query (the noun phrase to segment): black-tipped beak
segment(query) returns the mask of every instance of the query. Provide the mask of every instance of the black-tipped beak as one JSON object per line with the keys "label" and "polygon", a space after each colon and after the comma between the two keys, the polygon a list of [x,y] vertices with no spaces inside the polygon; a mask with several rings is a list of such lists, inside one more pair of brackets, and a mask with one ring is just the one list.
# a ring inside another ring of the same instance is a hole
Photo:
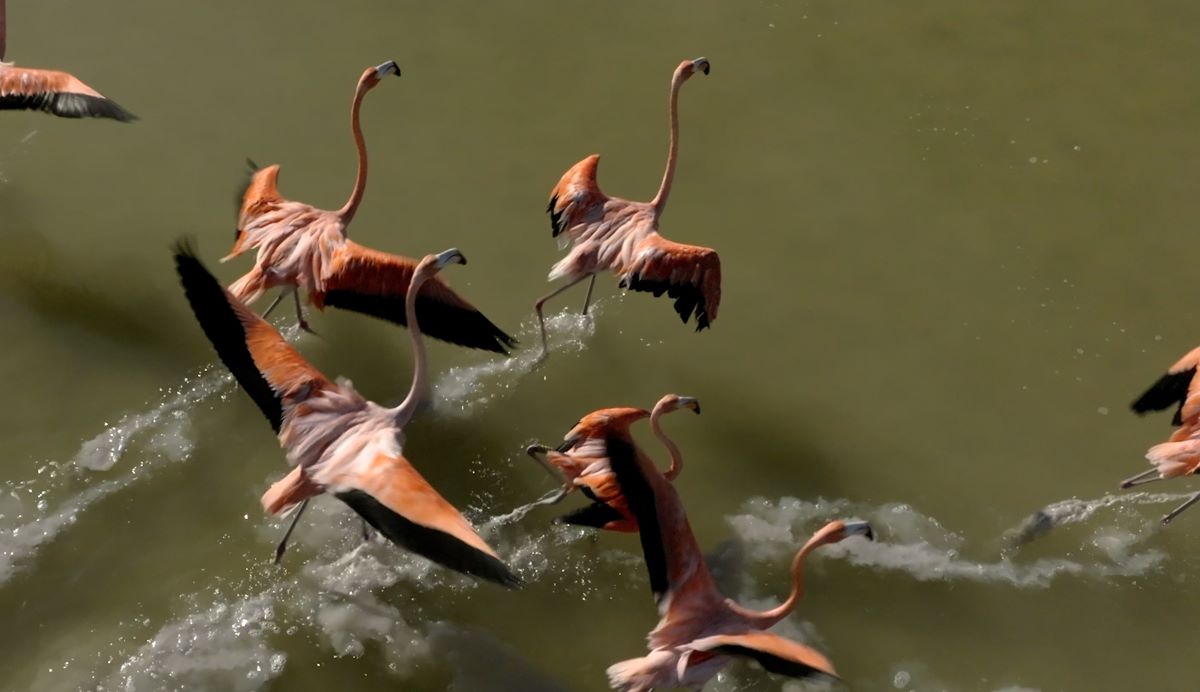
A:
{"label": "black-tipped beak", "polygon": [[693,69],[702,71],[706,76],[710,74],[710,64],[707,58],[701,57],[693,60]]}
{"label": "black-tipped beak", "polygon": [[860,535],[871,541],[875,541],[875,535],[873,529],[869,523],[865,521],[858,521],[854,522],[845,522],[845,536]]}
{"label": "black-tipped beak", "polygon": [[377,77],[382,78],[389,74],[393,74],[398,77],[401,75],[400,69],[394,60],[389,60],[375,67]]}
{"label": "black-tipped beak", "polygon": [[440,253],[436,257],[436,264],[439,269],[444,267],[449,264],[454,263],[465,265],[467,261],[464,255],[456,248],[451,248]]}

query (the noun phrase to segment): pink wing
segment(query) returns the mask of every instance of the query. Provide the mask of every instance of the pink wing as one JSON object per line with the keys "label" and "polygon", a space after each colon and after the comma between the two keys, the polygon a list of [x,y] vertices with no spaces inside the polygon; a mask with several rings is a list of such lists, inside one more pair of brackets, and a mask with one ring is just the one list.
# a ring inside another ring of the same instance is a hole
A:
{"label": "pink wing", "polygon": [[[347,240],[335,252],[324,282],[325,292],[311,295],[314,304],[320,307],[327,305],[370,315],[401,325],[407,325],[405,301],[409,285],[417,264],[416,260],[370,249]],[[429,336],[462,346],[502,353],[517,343],[437,276],[423,284],[417,297],[416,312],[421,331]]]}
{"label": "pink wing", "polygon": [[315,393],[336,386],[289,345],[274,328],[230,295],[207,270],[186,245],[179,245],[175,254],[176,267],[193,312],[222,361],[258,406],[278,434],[282,423],[285,409]]}
{"label": "pink wing", "polygon": [[518,586],[521,582],[499,559],[456,508],[447,501],[421,476],[403,456],[379,452],[368,462],[351,466],[335,465],[317,470],[315,480],[347,504],[391,541],[444,566],[510,587]]}
{"label": "pink wing", "polygon": [[248,173],[235,198],[238,209],[237,229],[235,231],[235,244],[225,259],[230,259],[249,249],[246,245],[248,238],[245,229],[252,220],[274,209],[285,200],[278,192],[277,186],[280,167],[276,164],[261,169],[251,160],[247,159]]}
{"label": "pink wing", "polygon": [[97,117],[129,122],[138,118],[72,75],[59,71],[0,66],[0,109],[13,110],[37,110],[68,118]]}
{"label": "pink wing", "polygon": [[702,638],[690,643],[685,647],[694,651],[752,658],[769,672],[796,678],[807,678],[822,676],[839,679],[831,662],[819,652],[809,647],[780,636],[765,631],[734,635],[719,635]]}
{"label": "pink wing", "polygon": [[570,231],[580,224],[596,221],[603,212],[603,206],[608,198],[598,187],[596,176],[599,155],[593,154],[580,161],[570,168],[551,191],[547,211],[551,218],[552,236],[557,237],[561,234],[573,235]]}
{"label": "pink wing", "polygon": [[659,296],[665,292],[675,300],[674,307],[685,324],[694,312],[698,331],[708,328],[717,316],[721,292],[721,270],[719,257],[713,249],[676,243],[655,233],[646,238],[640,245],[631,264],[621,271],[620,285],[634,291],[647,291]]}

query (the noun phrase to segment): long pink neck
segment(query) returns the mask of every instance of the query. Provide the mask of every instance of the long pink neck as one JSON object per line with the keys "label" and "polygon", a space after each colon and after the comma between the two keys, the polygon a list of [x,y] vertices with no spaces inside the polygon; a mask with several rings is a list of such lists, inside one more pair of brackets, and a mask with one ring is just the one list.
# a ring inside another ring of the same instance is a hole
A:
{"label": "long pink neck", "polygon": [[3,61],[5,55],[6,45],[6,0],[0,0],[0,61]]}
{"label": "long pink neck", "polygon": [[660,418],[664,411],[657,406],[652,413],[650,420],[651,429],[653,433],[667,449],[671,458],[671,464],[664,476],[669,480],[673,480],[678,476],[682,469],[683,461],[679,448],[665,433],[660,426]]}
{"label": "long pink neck", "polygon": [[731,607],[745,617],[755,622],[757,626],[763,629],[768,628],[779,622],[791,612],[804,594],[804,565],[807,557],[821,542],[810,540],[796,554],[791,565],[792,589],[785,601],[774,608],[763,611],[755,611],[747,609],[730,601]]}
{"label": "long pink neck", "polygon": [[338,212],[344,224],[348,225],[353,218],[362,199],[365,191],[368,167],[368,163],[365,143],[360,124],[360,114],[361,104],[367,90],[361,81],[354,96],[351,115],[352,121],[352,130],[358,153],[358,166],[356,178],[352,192],[347,202]]}
{"label": "long pink neck", "polygon": [[412,383],[409,392],[399,406],[394,409],[396,424],[401,427],[407,424],[414,414],[428,386],[427,376],[426,353],[416,313],[417,294],[428,277],[419,267],[409,285],[405,300],[405,310],[414,356],[414,370]]}
{"label": "long pink neck", "polygon": [[679,90],[684,80],[678,71],[673,77],[671,85],[669,101],[670,140],[667,163],[659,190],[650,203],[654,208],[656,217],[661,216],[669,196],[675,174],[678,150],[679,129],[677,107]]}

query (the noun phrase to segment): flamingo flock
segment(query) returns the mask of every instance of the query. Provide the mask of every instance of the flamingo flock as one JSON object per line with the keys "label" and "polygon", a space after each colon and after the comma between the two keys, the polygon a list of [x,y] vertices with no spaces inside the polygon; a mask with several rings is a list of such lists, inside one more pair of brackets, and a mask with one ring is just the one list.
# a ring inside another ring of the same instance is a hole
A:
{"label": "flamingo flock", "polygon": [[[424,337],[507,356],[519,344],[439,276],[447,267],[467,261],[456,247],[416,259],[363,246],[349,240],[349,228],[365,196],[369,163],[360,115],[367,94],[402,71],[391,59],[360,73],[351,100],[350,124],[357,155],[357,173],[347,201],[334,211],[283,198],[278,189],[279,165],[252,166],[240,196],[233,247],[221,263],[255,252],[253,266],[227,287],[221,286],[191,243],[181,240],[174,250],[175,267],[187,302],[204,336],[276,434],[290,470],[263,492],[260,504],[269,516],[293,515],[273,555],[279,563],[309,501],[324,494],[338,498],[388,542],[446,568],[511,590],[522,585],[520,566],[510,566],[461,512],[420,474],[421,459],[410,460],[404,451],[405,432],[426,402],[431,384]],[[805,561],[818,548],[845,540],[875,540],[874,529],[864,521],[833,518],[799,547],[791,564],[791,589],[780,605],[758,612],[722,595],[707,565],[676,483],[684,467],[684,453],[662,428],[663,416],[684,409],[701,414],[697,398],[667,393],[650,410],[626,406],[602,408],[583,415],[556,446],[533,444],[525,450],[553,479],[557,489],[533,505],[557,505],[577,490],[586,502],[558,517],[559,522],[597,530],[637,535],[657,624],[646,636],[646,653],[608,666],[609,686],[627,692],[702,686],[735,658],[750,659],[772,674],[795,678],[840,679],[831,661],[815,648],[769,631],[792,613],[805,593]],[[697,74],[710,75],[711,63],[703,57],[680,62],[671,75],[668,96],[669,150],[659,189],[647,203],[606,196],[597,183],[598,154],[589,155],[567,170],[552,189],[547,207],[553,236],[568,250],[548,274],[562,285],[533,303],[540,330],[539,364],[549,356],[544,310],[546,302],[586,279],[589,283],[582,310],[587,315],[597,274],[611,271],[623,289],[669,296],[680,319],[703,332],[717,319],[721,296],[721,262],[716,250],[667,240],[659,229],[677,171],[680,142],[678,103],[682,86]],[[332,379],[313,366],[266,318],[291,294],[298,328],[312,333],[302,302],[320,311],[328,306],[372,316],[407,328],[414,362],[408,392],[397,406],[385,407],[362,396],[346,378]],[[1200,473],[1200,347],[1170,367],[1131,407],[1139,414],[1175,408],[1171,437],[1146,452],[1152,467],[1121,482],[1122,488]],[[0,61],[0,110],[38,110],[65,118],[95,117],[130,122],[137,118],[69,73],[17,67]],[[643,449],[633,434],[644,419],[661,449]],[[1200,499],[1199,491],[1161,519],[1167,525]],[[6,0],[0,0],[0,60],[6,49]],[[274,290],[278,293],[260,316],[249,307]]]}

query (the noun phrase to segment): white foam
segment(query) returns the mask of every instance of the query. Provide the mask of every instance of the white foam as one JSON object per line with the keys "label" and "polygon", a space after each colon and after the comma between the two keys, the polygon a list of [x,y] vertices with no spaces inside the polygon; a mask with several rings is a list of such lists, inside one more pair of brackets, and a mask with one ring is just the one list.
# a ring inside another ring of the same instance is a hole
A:
{"label": "white foam", "polygon": [[[190,409],[196,404],[231,387],[232,380],[223,370],[207,367],[185,378],[181,384],[166,390],[160,402],[146,412],[127,415],[99,435],[85,442],[70,463],[47,462],[33,479],[9,484],[0,507],[0,584],[6,583],[25,561],[77,520],[80,514],[98,501],[130,485],[163,465],[179,462],[189,457],[194,447],[190,434]],[[96,472],[108,471],[135,448],[139,451],[135,461],[114,478],[107,478]]]}
{"label": "white foam", "polygon": [[1045,587],[1060,575],[1102,579],[1139,576],[1153,570],[1166,559],[1162,551],[1141,547],[1148,531],[1132,531],[1110,526],[1098,526],[1077,552],[1085,559],[1044,558],[1025,563],[1003,557],[994,561],[976,561],[960,555],[967,542],[963,537],[942,527],[940,523],[905,504],[889,504],[878,507],[857,506],[845,500],[810,502],[788,497],[774,502],[758,497],[746,503],[746,512],[727,519],[737,533],[749,546],[750,559],[776,561],[790,557],[822,521],[834,518],[866,517],[877,530],[877,541],[851,540],[825,547],[819,552],[827,557],[842,558],[855,565],[907,573],[918,580],[961,580],[988,583],[1004,583],[1022,588]]}
{"label": "white foam", "polygon": [[[512,393],[521,378],[531,373],[539,364],[541,349],[540,329],[534,316],[522,322],[516,337],[526,346],[509,358],[493,359],[478,364],[451,368],[438,379],[433,388],[433,409],[444,414],[468,415],[478,408]],[[568,309],[545,318],[551,359],[583,351],[595,330],[595,320],[608,300],[594,302],[588,316]]]}

